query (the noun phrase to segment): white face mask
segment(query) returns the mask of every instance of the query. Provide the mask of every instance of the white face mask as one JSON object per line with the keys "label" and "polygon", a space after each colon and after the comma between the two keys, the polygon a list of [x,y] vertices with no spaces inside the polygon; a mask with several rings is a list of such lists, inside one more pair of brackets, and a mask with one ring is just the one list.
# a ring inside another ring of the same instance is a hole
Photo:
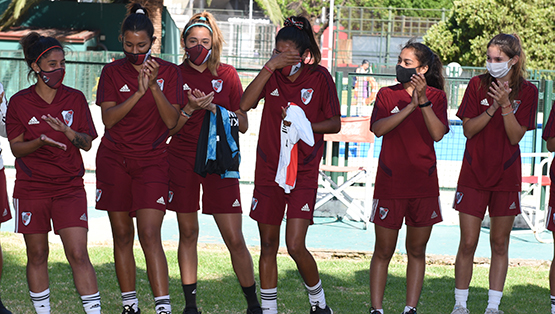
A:
{"label": "white face mask", "polygon": [[509,62],[513,59],[511,59],[506,62],[494,63],[486,62],[486,66],[489,73],[495,78],[501,78],[507,75],[510,70],[512,66],[512,63],[509,67]]}

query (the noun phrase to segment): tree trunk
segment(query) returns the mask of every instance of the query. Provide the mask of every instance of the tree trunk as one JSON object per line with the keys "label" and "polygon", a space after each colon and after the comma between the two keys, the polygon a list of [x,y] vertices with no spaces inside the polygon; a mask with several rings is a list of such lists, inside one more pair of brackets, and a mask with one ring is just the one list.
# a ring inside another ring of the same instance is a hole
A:
{"label": "tree trunk", "polygon": [[149,5],[151,13],[151,21],[153,22],[154,30],[154,35],[156,39],[152,47],[152,52],[155,54],[160,54],[162,51],[162,19],[163,7],[164,5],[163,0],[148,0]]}

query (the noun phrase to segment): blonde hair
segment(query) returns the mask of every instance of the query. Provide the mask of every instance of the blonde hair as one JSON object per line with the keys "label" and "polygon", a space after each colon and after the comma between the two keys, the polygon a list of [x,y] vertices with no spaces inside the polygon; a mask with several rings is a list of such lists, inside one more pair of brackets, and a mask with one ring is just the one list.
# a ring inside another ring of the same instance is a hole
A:
{"label": "blonde hair", "polygon": [[[182,35],[182,39],[185,45],[187,38],[194,27],[204,27],[200,25],[189,26],[196,24],[206,24],[208,29],[211,31],[212,43],[212,50],[207,62],[207,66],[213,76],[218,76],[217,70],[220,64],[220,58],[224,41],[221,31],[217,25],[216,20],[212,14],[205,11],[200,13],[193,15],[185,27]],[[187,58],[186,52],[183,57],[184,62]]]}

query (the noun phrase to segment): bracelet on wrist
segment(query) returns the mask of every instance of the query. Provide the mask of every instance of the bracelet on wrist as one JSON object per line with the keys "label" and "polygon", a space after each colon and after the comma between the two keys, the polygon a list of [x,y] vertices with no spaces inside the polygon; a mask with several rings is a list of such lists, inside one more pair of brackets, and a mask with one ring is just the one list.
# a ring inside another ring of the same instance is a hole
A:
{"label": "bracelet on wrist", "polygon": [[485,111],[487,115],[491,118],[493,118],[493,114],[492,116],[487,109]]}
{"label": "bracelet on wrist", "polygon": [[509,105],[503,106],[499,106],[503,109],[505,109],[511,107],[510,103]]}
{"label": "bracelet on wrist", "polygon": [[503,116],[503,117],[508,115],[512,113],[513,111],[512,110],[506,113],[502,113],[501,116]]}
{"label": "bracelet on wrist", "polygon": [[428,101],[423,104],[419,104],[418,107],[422,108],[430,106],[432,106],[432,105],[431,101]]}
{"label": "bracelet on wrist", "polygon": [[188,114],[188,113],[183,110],[185,109],[181,109],[181,114],[189,119],[190,118],[192,117],[192,113],[190,114]]}
{"label": "bracelet on wrist", "polygon": [[271,73],[269,74],[273,74],[274,70],[273,72],[267,65],[264,65],[263,68],[267,70],[269,72]]}

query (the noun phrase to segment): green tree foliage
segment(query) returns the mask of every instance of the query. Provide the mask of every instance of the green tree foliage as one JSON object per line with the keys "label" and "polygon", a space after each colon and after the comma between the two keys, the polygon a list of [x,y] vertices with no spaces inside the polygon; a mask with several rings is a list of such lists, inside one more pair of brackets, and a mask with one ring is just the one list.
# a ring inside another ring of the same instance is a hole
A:
{"label": "green tree foliage", "polygon": [[499,33],[517,34],[520,38],[527,57],[527,67],[533,69],[553,69],[555,60],[555,50],[552,45],[555,40],[555,8],[552,0],[466,0],[455,2],[451,15],[447,20],[432,27],[424,37],[424,42],[438,53],[444,63],[452,62],[454,61],[467,66],[485,66],[487,44],[492,37]]}

